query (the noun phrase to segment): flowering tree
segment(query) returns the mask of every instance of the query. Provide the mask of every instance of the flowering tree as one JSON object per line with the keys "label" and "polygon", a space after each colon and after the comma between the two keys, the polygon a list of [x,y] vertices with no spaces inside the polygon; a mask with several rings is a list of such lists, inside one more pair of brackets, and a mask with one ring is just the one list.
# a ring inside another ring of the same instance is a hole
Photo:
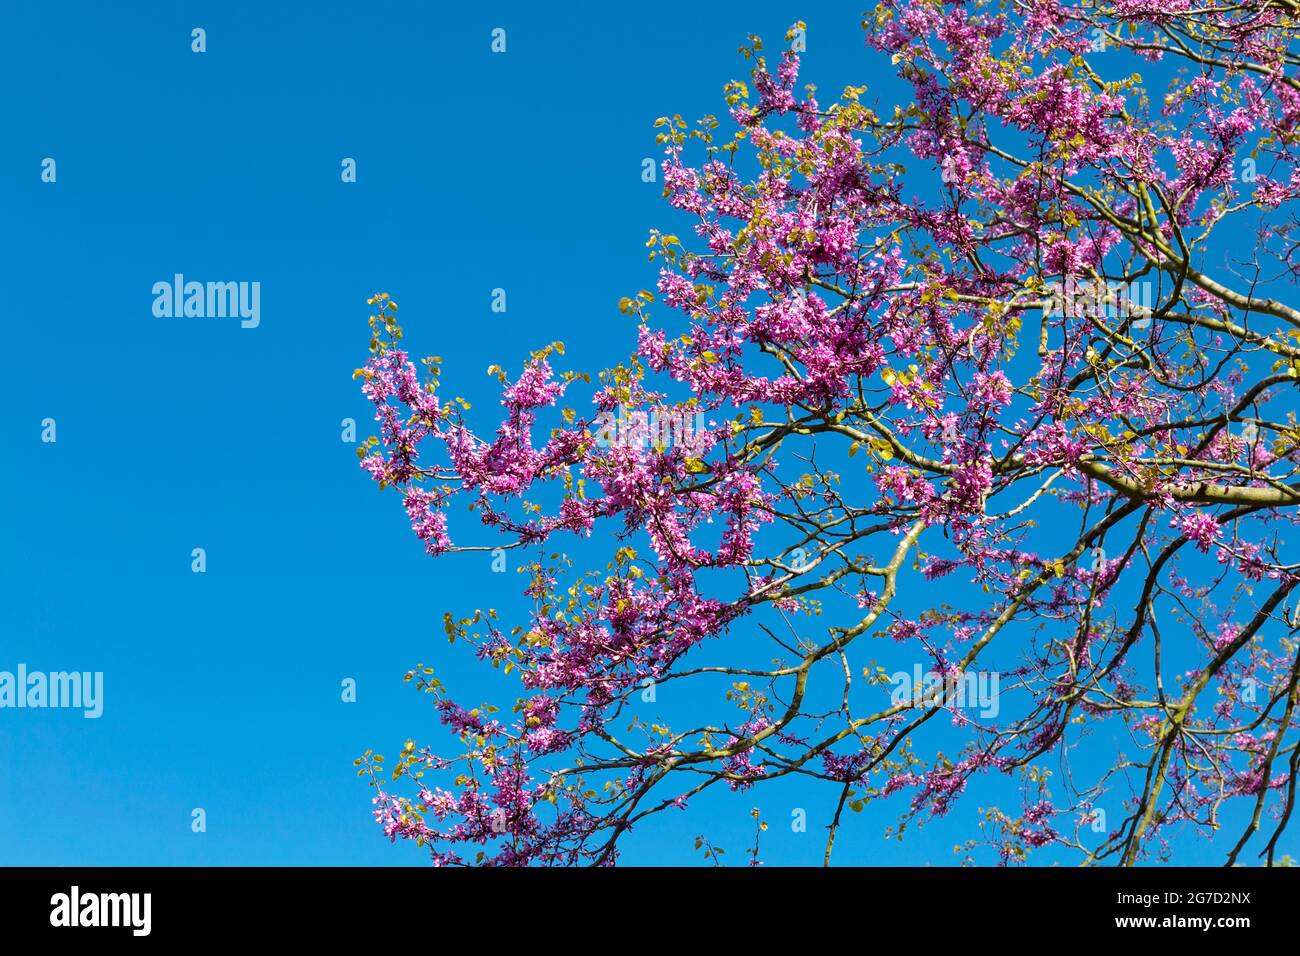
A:
{"label": "flowering tree", "polygon": [[[786,49],[773,69],[756,37],[744,49],[752,81],[726,84],[727,118],[659,119],[665,198],[693,228],[649,234],[659,283],[619,303],[640,328],[634,357],[595,378],[555,369],[560,342],[531,354],[515,378],[497,367],[503,415],[493,435],[472,432],[463,401],[440,398],[437,358],[422,372],[402,348],[393,300],[380,294],[363,386],[381,430],[360,452],[365,470],[401,495],[413,529],[431,553],[520,549],[530,616],[509,622],[490,609],[446,618],[446,630],[523,685],[512,713],[456,702],[427,666],[408,673],[461,744],[450,756],[409,740],[395,762],[363,756],[384,833],[428,846],[436,863],[614,863],[622,836],[708,791],[756,791],[786,777],[825,786],[824,835],[815,858],[829,861],[846,813],[893,800],[903,824],[947,813],[978,776],[1015,795],[1005,808],[983,808],[963,853],[1021,862],[1036,848],[1083,862],[1131,863],[1170,853],[1174,833],[1213,835],[1227,861],[1274,860],[1294,806],[1300,736],[1297,564],[1286,559],[1286,534],[1296,523],[1300,310],[1284,302],[1300,273],[1297,148],[1300,90],[1295,0],[1196,5],[1180,0],[950,2],[885,0],[864,20],[867,46],[912,89],[911,103],[884,106],[853,86],[829,104],[797,85],[799,54]],[[454,544],[447,520],[461,502],[482,526]],[[886,657],[923,664],[927,678],[909,685],[879,663]],[[977,714],[961,700],[983,675],[999,679]],[[576,566],[565,544],[602,559]],[[585,411],[562,406],[580,391],[590,396]]]}

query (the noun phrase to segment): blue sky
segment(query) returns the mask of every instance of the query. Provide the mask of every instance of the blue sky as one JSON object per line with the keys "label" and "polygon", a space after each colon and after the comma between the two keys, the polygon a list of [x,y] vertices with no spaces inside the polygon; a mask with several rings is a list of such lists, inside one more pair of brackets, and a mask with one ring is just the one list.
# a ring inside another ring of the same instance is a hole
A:
{"label": "blue sky", "polygon": [[[1,252],[10,296],[0,414],[4,458],[0,548],[0,669],[103,671],[105,716],[85,721],[77,711],[0,711],[0,864],[424,864],[415,847],[389,847],[368,815],[370,794],[351,762],[367,746],[388,753],[433,725],[427,701],[400,681],[416,660],[435,661],[449,685],[488,687],[465,648],[447,649],[442,612],[511,607],[513,596],[475,555],[431,562],[411,535],[395,498],[377,495],[339,431],[346,416],[371,433],[351,371],[365,359],[367,296],[383,289],[398,299],[413,352],[442,355],[446,390],[490,404],[489,362],[515,368],[524,351],[563,338],[572,367],[595,369],[622,359],[634,346],[634,325],[616,312],[617,298],[653,284],[643,245],[648,229],[673,222],[657,185],[640,180],[657,115],[722,113],[721,84],[746,72],[735,50],[752,31],[775,43],[794,19],[809,23],[805,77],[825,92],[864,81],[891,97],[897,88],[863,47],[857,8],[841,3],[696,4],[681,12],[640,5],[575,4],[562,16],[541,4],[491,4],[453,11],[436,4],[139,3],[128,7],[10,0],[0,30],[0,74],[9,93],[0,163]],[[154,318],[151,287],[178,272],[196,280],[261,282],[261,326],[242,330],[234,319]],[[751,829],[746,796],[630,840],[630,862],[698,862],[689,841],[705,831],[738,857]],[[977,812],[974,799],[962,819],[889,843],[879,839],[893,812],[853,820],[842,863],[946,863]],[[819,792],[802,838],[779,825],[798,794],[774,797],[769,862],[816,862],[833,791]],[[489,52],[492,28],[507,29],[507,54]],[[508,292],[507,313],[489,311],[492,289]],[[340,182],[343,158],[357,160],[357,183]],[[357,703],[340,701],[342,679],[357,680]],[[207,53],[191,52],[192,28],[206,29]],[[206,549],[207,573],[191,573],[193,548]],[[40,442],[44,418],[57,421],[57,443]],[[206,810],[207,833],[191,832],[191,810]],[[43,158],[57,161],[57,182],[41,182]]]}

